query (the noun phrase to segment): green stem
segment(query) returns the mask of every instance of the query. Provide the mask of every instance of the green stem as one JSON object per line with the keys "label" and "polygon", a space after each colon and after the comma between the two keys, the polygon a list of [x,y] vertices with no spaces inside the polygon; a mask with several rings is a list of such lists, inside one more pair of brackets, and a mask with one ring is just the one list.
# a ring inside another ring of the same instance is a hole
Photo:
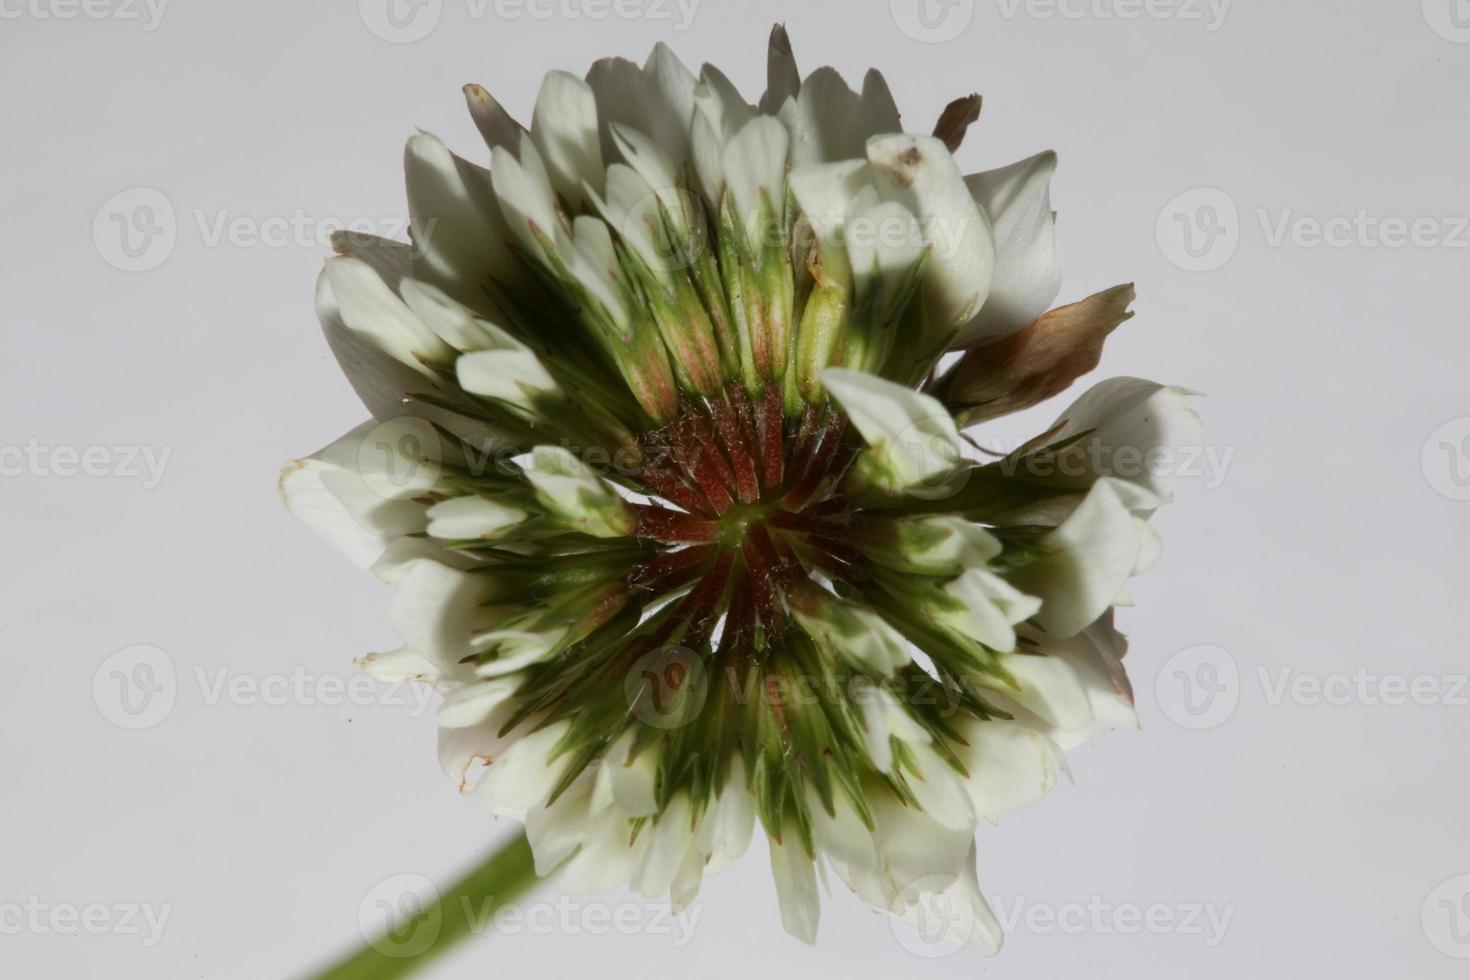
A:
{"label": "green stem", "polygon": [[313,980],[387,980],[414,974],[466,936],[486,928],[494,911],[519,897],[537,882],[532,851],[523,832],[519,834],[454,884],[440,891],[439,897],[407,921],[391,926],[387,934],[370,938],[361,948],[314,976]]}

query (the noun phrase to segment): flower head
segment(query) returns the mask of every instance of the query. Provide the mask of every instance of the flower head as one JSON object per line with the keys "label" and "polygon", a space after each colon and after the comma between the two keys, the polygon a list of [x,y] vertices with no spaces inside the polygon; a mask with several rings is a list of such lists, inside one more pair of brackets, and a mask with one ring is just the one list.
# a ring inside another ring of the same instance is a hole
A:
{"label": "flower head", "polygon": [[1103,337],[1127,317],[1131,286],[1047,312],[1060,287],[1048,189],[1054,154],[965,177],[951,155],[980,109],[978,96],[956,101],[930,136],[905,133],[882,76],[871,72],[855,92],[830,68],[800,78],[783,29],[771,35],[768,91],[753,106],[712,66],[695,76],[661,45],[642,67],[616,58],[596,63],[585,78],[549,74],[525,129],[478,85],[464,91],[490,152],[488,170],[420,133],[406,147],[412,245],[343,234],[320,280],[317,305],[330,345],[374,419],[282,475],[290,509],[397,590],[391,616],[404,648],[365,660],[377,677],[420,677],[440,689],[440,758],[453,781],[493,812],[524,819],[540,873],[559,870],[563,888],[594,891],[624,884],[687,904],[703,879],[744,852],[758,823],[768,841],[786,929],[809,941],[815,936],[817,862],[825,862],[869,904],[911,917],[934,892],[962,895],[977,916],[960,940],[989,952],[1000,940],[975,883],[974,825],[1024,806],[1050,789],[1064,747],[1135,721],[1111,609],[1158,552],[1145,518],[1168,499],[1171,479],[1148,455],[1199,439],[1182,391],[1128,378],[1104,382],[1081,397],[1043,436],[985,465],[961,428],[1036,404],[1096,365]]}

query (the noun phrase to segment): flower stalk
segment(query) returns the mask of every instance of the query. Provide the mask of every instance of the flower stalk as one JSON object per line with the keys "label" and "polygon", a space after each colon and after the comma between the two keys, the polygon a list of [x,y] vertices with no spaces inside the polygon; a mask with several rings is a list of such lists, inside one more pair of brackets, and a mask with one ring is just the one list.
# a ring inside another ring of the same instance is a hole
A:
{"label": "flower stalk", "polygon": [[397,949],[389,937],[372,937],[362,946],[327,969],[313,976],[313,980],[393,980],[413,975],[468,936],[477,932],[490,922],[495,912],[528,892],[537,882],[532,851],[524,833],[520,833],[490,855],[480,864],[438,895],[437,899],[420,910],[411,922],[398,924],[400,929],[433,930],[433,940],[422,950]]}

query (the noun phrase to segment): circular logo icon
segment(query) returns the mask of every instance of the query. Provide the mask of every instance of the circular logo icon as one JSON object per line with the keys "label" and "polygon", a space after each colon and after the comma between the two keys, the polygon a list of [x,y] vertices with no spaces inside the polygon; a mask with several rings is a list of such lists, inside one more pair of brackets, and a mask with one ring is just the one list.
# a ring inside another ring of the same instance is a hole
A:
{"label": "circular logo icon", "polygon": [[389,957],[406,958],[417,956],[427,951],[438,938],[442,922],[438,889],[428,877],[414,873],[405,873],[387,877],[369,890],[360,903],[358,911],[358,925],[363,938],[377,951]]}
{"label": "circular logo icon", "polygon": [[1155,695],[1160,708],[1169,719],[1181,727],[1193,730],[1205,730],[1219,726],[1230,718],[1238,705],[1240,694],[1240,679],[1238,667],[1232,655],[1222,647],[1211,645],[1200,645],[1177,652],[1163,664],[1155,678]]}
{"label": "circular logo icon", "polygon": [[[707,244],[707,232],[704,220],[689,220],[702,213],[697,200],[687,189],[675,188],[672,192],[678,199],[672,208],[657,191],[645,195],[631,205],[621,223],[620,234],[628,241],[642,243],[637,253],[657,271],[675,272],[692,266],[703,253]],[[683,239],[666,231],[670,223],[687,228],[687,236]],[[666,214],[671,221],[665,221]]]}
{"label": "circular logo icon", "polygon": [[1215,270],[1225,265],[1234,255],[1239,245],[1241,233],[1238,208],[1229,194],[1217,188],[1196,188],[1176,196],[1163,208],[1156,222],[1156,238],[1162,253],[1175,266],[1186,271],[1199,272]]}
{"label": "circular logo icon", "polygon": [[646,654],[638,659],[625,677],[624,684],[627,701],[634,715],[645,724],[658,729],[677,729],[695,720],[703,708],[708,695],[708,678],[705,665],[699,655],[683,647],[664,647]]}
{"label": "circular logo icon", "polygon": [[1435,33],[1450,41],[1458,43],[1470,43],[1470,0],[1422,0],[1422,9],[1426,20]]}
{"label": "circular logo icon", "polygon": [[111,723],[128,730],[141,730],[153,727],[165,720],[174,706],[177,695],[177,677],[171,658],[159,647],[148,645],[135,645],[115,652],[104,660],[94,674],[92,688],[93,700],[101,714]]}
{"label": "circular logo icon", "polygon": [[149,187],[134,187],[119,192],[103,203],[94,216],[92,231],[94,244],[100,256],[113,267],[126,272],[142,272],[156,268],[170,257],[177,241],[177,223],[173,204],[162,191]]}
{"label": "circular logo icon", "polygon": [[1421,912],[1422,927],[1431,945],[1440,952],[1453,958],[1470,959],[1470,874],[1462,874],[1447,880],[1434,889],[1426,899]]}
{"label": "circular logo icon", "polygon": [[411,43],[422,39],[432,32],[439,22],[442,12],[442,0],[359,0],[358,5],[360,18],[369,31],[382,40],[392,43]]}
{"label": "circular logo icon", "polygon": [[1424,444],[1421,457],[1421,465],[1426,478],[1433,489],[1446,498],[1459,501],[1470,500],[1470,415],[1448,421],[1435,430]]}
{"label": "circular logo icon", "polygon": [[974,0],[890,0],[890,12],[895,23],[904,34],[913,39],[925,43],[943,43],[958,37],[969,25],[974,16],[975,6]]}
{"label": "circular logo icon", "polygon": [[975,899],[962,889],[952,887],[955,879],[941,875],[933,875],[918,879],[902,890],[894,900],[888,922],[893,935],[904,949],[917,956],[929,959],[948,957],[962,950],[981,926],[982,910],[976,906]]}
{"label": "circular logo icon", "polygon": [[407,499],[424,494],[436,485],[442,471],[442,449],[439,434],[430,423],[421,418],[405,416],[380,423],[366,433],[359,445],[357,463],[362,479],[373,492],[387,499]]}

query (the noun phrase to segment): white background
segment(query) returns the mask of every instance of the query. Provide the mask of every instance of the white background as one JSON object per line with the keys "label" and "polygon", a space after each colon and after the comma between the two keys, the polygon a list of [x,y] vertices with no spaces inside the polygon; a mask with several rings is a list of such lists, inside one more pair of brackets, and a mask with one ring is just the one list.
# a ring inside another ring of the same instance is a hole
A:
{"label": "white background", "polygon": [[[869,64],[885,71],[911,129],[927,130],[946,101],[975,90],[987,101],[959,157],[973,171],[1054,147],[1065,301],[1125,280],[1138,282],[1137,317],[1114,334],[1097,377],[1128,373],[1197,388],[1215,457],[1158,518],[1168,549],[1122,615],[1144,728],[1073,753],[1074,782],[980,835],[982,885],[1006,914],[1023,913],[999,959],[922,958],[840,887],[826,903],[815,949],[782,934],[762,844],[704,888],[692,942],[658,934],[520,933],[471,941],[433,976],[548,976],[1162,978],[1464,976],[1470,933],[1470,870],[1466,613],[1470,464],[1469,234],[1451,219],[1468,214],[1466,94],[1470,79],[1470,8],[1461,0],[1238,1],[1225,9],[1159,0],[1134,19],[1128,0],[926,2],[943,41],[924,40],[911,2],[698,3],[688,24],[673,2],[645,3],[643,17],[591,16],[607,7],[481,9],[465,0],[434,0],[424,38],[399,44],[371,32],[375,0],[251,4],[172,0],[156,21],[142,5],[80,9],[63,0],[3,0],[0,24],[0,323],[0,447],[38,446],[34,461],[0,455],[3,790],[0,794],[0,970],[10,977],[274,977],[294,974],[356,940],[359,902],[385,877],[411,872],[445,883],[508,831],[456,796],[435,765],[433,717],[397,703],[342,704],[315,688],[273,705],[247,693],[211,697],[219,678],[351,678],[353,656],[397,645],[385,621],[389,593],[290,520],[275,496],[277,467],[326,443],[365,417],[313,323],[311,285],[326,248],[211,238],[220,216],[268,231],[271,219],[369,219],[389,234],[402,214],[400,147],[415,126],[435,132],[472,159],[485,159],[458,87],[478,80],[526,119],[542,73],[670,42],[689,65],[715,61],[754,99],[763,86],[766,32],[784,18],[804,72],[830,62],[855,81]],[[120,728],[108,656],[142,643],[165,651],[178,684],[171,710],[140,731]],[[150,270],[125,272],[108,200],[139,186],[159,190],[175,213],[176,239]],[[62,934],[17,918],[24,905],[168,908],[163,936]],[[1358,230],[1339,248],[1273,230],[1362,212],[1375,219],[1434,219],[1440,241],[1393,248]],[[1274,694],[1283,676],[1325,679],[1362,669],[1402,679],[1428,674],[1439,704],[1392,704],[1392,680],[1327,699]],[[1223,232],[1194,272],[1173,214]],[[169,453],[160,481],[132,475],[114,446]],[[1049,404],[999,428],[995,440],[1041,430],[1062,406]],[[1158,904],[1176,924],[1128,936],[1128,911]],[[1196,904],[1231,916],[1223,937],[1182,922]],[[94,475],[64,476],[66,452],[94,446]],[[1104,911],[1064,928],[1044,916],[1089,904]]]}

